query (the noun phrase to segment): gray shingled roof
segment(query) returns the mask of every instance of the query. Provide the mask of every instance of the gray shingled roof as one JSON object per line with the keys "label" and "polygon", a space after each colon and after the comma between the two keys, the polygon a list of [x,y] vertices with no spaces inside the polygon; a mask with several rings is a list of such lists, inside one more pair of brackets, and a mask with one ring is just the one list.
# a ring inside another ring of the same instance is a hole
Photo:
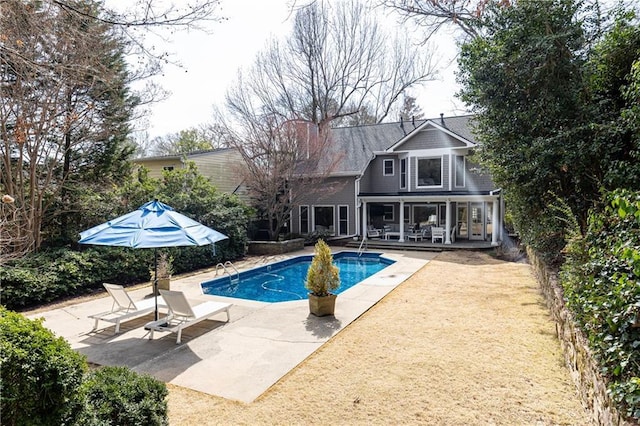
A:
{"label": "gray shingled roof", "polygon": [[[389,148],[419,127],[427,120],[418,120],[415,124],[415,129],[409,120],[403,123],[404,130],[400,127],[400,122],[375,124],[351,127],[332,128],[332,137],[335,143],[331,145],[334,150],[330,155],[337,155],[342,159],[334,170],[332,174],[352,174],[356,175],[362,173],[375,152],[383,151]],[[452,117],[444,117],[445,128],[471,142],[475,142],[471,132],[470,123],[471,115]],[[440,117],[428,120],[436,124],[441,125]]]}
{"label": "gray shingled roof", "polygon": [[[454,133],[460,136],[470,142],[477,143],[474,136],[472,132],[473,128],[473,124],[472,122],[474,115],[465,115],[461,116],[444,117],[445,127]],[[430,121],[436,122],[437,124],[441,124],[441,118],[431,119]]]}
{"label": "gray shingled roof", "polygon": [[153,156],[135,158],[133,161],[143,161],[158,160],[181,159],[185,155],[189,159],[195,156],[206,155],[213,153],[217,154],[221,152],[229,150],[234,148],[226,148],[218,148],[203,150],[198,150],[189,152],[185,154],[168,154]]}

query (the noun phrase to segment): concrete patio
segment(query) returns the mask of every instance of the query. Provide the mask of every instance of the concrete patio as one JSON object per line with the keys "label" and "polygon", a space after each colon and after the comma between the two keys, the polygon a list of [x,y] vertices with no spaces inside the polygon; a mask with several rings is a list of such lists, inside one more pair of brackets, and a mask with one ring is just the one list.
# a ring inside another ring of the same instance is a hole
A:
{"label": "concrete patio", "polygon": [[[226,323],[225,313],[184,329],[181,344],[176,346],[176,334],[156,333],[152,341],[143,325],[153,319],[153,313],[122,324],[120,334],[114,335],[114,326],[107,323],[101,323],[96,331],[92,331],[93,321],[87,316],[111,309],[111,298],[105,296],[82,301],[45,311],[26,313],[31,318],[44,317],[44,325],[66,339],[74,349],[86,355],[89,362],[98,365],[122,365],[141,373],[147,373],[163,381],[202,392],[244,402],[251,402],[337,333],[365,312],[434,257],[438,253],[428,252],[383,251],[384,256],[397,261],[379,273],[340,294],[337,301],[336,316],[319,318],[309,315],[307,301],[265,303],[205,295],[201,293],[199,283],[213,278],[216,272],[212,271],[172,280],[172,289],[183,291],[193,302],[211,300],[232,302],[230,323]],[[288,257],[312,253],[312,247],[288,255],[252,258],[235,264],[239,271]],[[151,288],[147,286],[129,291],[135,301],[151,296]]]}

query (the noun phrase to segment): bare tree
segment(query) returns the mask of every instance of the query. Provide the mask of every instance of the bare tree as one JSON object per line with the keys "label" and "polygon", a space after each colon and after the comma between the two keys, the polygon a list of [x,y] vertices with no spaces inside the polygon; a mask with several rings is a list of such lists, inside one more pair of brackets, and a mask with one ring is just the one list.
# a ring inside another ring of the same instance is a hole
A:
{"label": "bare tree", "polygon": [[[43,240],[43,224],[48,222],[57,225],[56,233],[74,232],[66,224],[78,224],[70,215],[79,215],[78,194],[97,192],[128,173],[128,158],[134,150],[128,139],[135,108],[161,98],[164,94],[152,85],[147,85],[142,94],[131,92],[130,85],[160,72],[162,63],[170,59],[169,53],[144,45],[144,32],[167,27],[173,29],[194,28],[204,20],[220,20],[213,15],[220,1],[198,0],[183,6],[176,6],[172,3],[141,0],[129,4],[130,9],[118,10],[105,8],[103,2],[75,0],[52,0],[44,1],[0,0],[0,7],[0,190],[14,198],[15,202],[2,207],[3,252],[17,254],[37,250]],[[125,60],[135,54],[139,60]],[[49,228],[47,238],[52,236]]]}
{"label": "bare tree", "polygon": [[[342,159],[342,155],[332,148],[330,129],[321,130],[317,124],[302,120],[286,120],[276,116],[265,116],[256,115],[246,118],[240,132],[236,126],[229,126],[224,129],[229,144],[238,150],[245,163],[238,166],[237,171],[247,186],[249,194],[258,212],[259,217],[267,220],[270,240],[277,240],[284,225],[289,219],[293,207],[302,200],[311,196],[319,196],[334,191],[339,188],[326,183],[326,179]],[[223,117],[219,117],[220,123],[228,124]]]}
{"label": "bare tree", "polygon": [[[412,21],[419,26],[426,29],[425,41],[428,40],[444,26],[455,24],[468,38],[474,38],[479,35],[480,27],[480,17],[489,0],[382,0],[379,4],[396,12],[401,16],[404,22]],[[500,0],[501,4],[509,5],[511,0]]]}
{"label": "bare tree", "polygon": [[[11,209],[3,209],[3,213],[10,212],[14,236],[10,243],[10,251],[19,253],[37,250],[42,242],[42,226],[47,217],[69,213],[59,206],[68,205],[74,179],[99,180],[103,186],[116,174],[126,174],[126,160],[131,151],[125,141],[130,113],[137,101],[126,90],[126,66],[122,56],[122,40],[110,32],[108,25],[74,14],[70,14],[51,3],[7,0],[0,3],[0,26],[3,30],[0,42],[0,188],[16,200]],[[96,3],[83,2],[77,6],[95,14]],[[58,208],[50,209],[56,202]]]}
{"label": "bare tree", "polygon": [[251,105],[260,105],[261,110],[280,117],[303,119],[324,126],[329,123],[333,126],[340,124],[341,119],[366,111],[377,122],[383,121],[406,88],[434,79],[435,71],[429,52],[412,45],[406,36],[393,36],[385,32],[368,6],[355,0],[347,0],[332,4],[321,2],[314,2],[298,9],[295,15],[293,33],[283,42],[272,40],[268,46],[257,58],[247,77],[242,73],[226,95],[227,108],[238,109],[246,97],[252,97]]}
{"label": "bare tree", "polygon": [[[487,22],[483,20],[483,15],[490,3],[503,7],[509,7],[518,0],[379,0],[378,5],[397,12],[404,23],[411,21],[427,31],[423,40],[428,40],[442,28],[452,24],[462,31],[466,39],[472,39],[481,35]],[[617,7],[631,8],[636,7],[637,0],[585,0],[583,3],[585,11],[590,9],[597,11],[597,15],[601,14],[605,15]],[[590,32],[594,32],[594,38],[601,30],[600,26],[608,26],[612,23],[604,23],[594,20]],[[542,2],[540,7],[544,7]]]}
{"label": "bare tree", "polygon": [[[28,239],[27,234],[21,227],[25,227],[17,217],[19,213],[14,204],[16,200],[8,194],[4,194],[0,202],[0,266],[12,259],[20,258],[28,252],[28,246],[23,240]],[[17,247],[22,249],[14,249]]]}
{"label": "bare tree", "polygon": [[152,141],[153,147],[151,151],[155,155],[168,155],[187,154],[194,151],[209,150],[215,147],[213,142],[207,139],[208,135],[196,128],[190,128],[181,131],[154,138]]}
{"label": "bare tree", "polygon": [[403,92],[408,88],[434,78],[435,72],[429,52],[414,47],[407,38],[389,36],[375,18],[375,13],[362,2],[349,0],[330,4],[326,2],[315,2],[296,8],[293,31],[285,41],[272,40],[258,56],[247,74],[240,72],[237,81],[227,92],[224,112],[218,110],[216,121],[228,136],[229,144],[239,150],[248,168],[242,172],[256,206],[269,222],[270,239],[277,239],[283,224],[288,220],[292,208],[304,198],[319,196],[338,189],[327,183],[327,178],[341,160],[340,148],[333,143],[330,128],[342,124],[357,124],[381,122],[387,117]]}

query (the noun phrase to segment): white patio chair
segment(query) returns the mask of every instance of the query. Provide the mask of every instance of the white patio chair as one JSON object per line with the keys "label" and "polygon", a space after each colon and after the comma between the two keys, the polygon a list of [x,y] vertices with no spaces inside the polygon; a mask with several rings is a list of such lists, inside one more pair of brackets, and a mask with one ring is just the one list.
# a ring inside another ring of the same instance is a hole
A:
{"label": "white patio chair", "polygon": [[374,227],[369,227],[367,230],[367,238],[380,238],[382,237],[382,233],[380,229],[372,228]]}
{"label": "white patio chair", "polygon": [[445,229],[441,227],[432,227],[431,229],[431,233],[432,243],[436,243],[436,240],[440,240],[441,243],[444,243],[445,231]]}

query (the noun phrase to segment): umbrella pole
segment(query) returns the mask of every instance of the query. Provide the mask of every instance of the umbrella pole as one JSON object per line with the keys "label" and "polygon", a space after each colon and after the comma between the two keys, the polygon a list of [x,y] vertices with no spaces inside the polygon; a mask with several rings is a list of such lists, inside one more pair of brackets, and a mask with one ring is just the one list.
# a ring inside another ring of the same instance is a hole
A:
{"label": "umbrella pole", "polygon": [[158,257],[157,249],[158,248],[154,249],[154,268],[155,272],[154,274],[153,289],[155,301],[155,321],[159,320],[158,319],[158,279],[157,275]]}

